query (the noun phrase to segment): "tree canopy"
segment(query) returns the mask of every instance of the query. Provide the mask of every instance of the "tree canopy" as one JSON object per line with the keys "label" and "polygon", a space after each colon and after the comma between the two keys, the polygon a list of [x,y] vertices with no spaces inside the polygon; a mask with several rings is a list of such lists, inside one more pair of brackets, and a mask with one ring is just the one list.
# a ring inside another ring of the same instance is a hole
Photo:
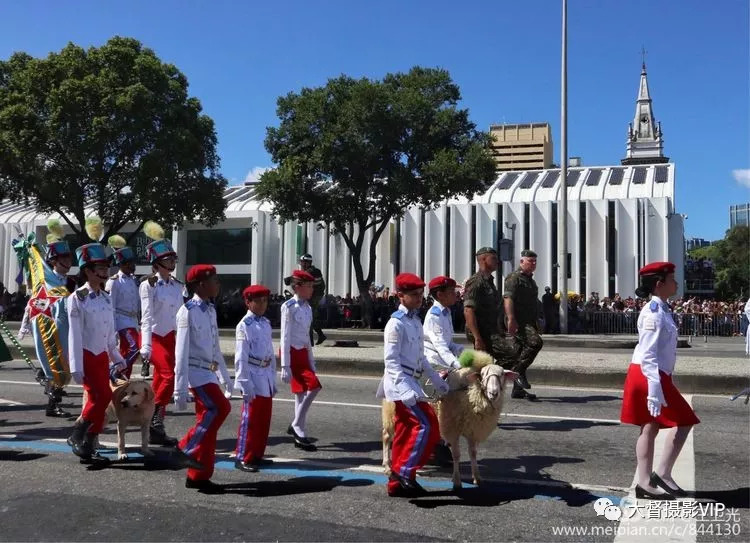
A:
{"label": "tree canopy", "polygon": [[746,299],[750,293],[750,227],[741,225],[726,231],[724,239],[715,242],[710,246],[695,248],[687,253],[694,259],[706,258],[712,261],[716,279],[714,286],[717,298],[725,300],[738,299]]}
{"label": "tree canopy", "polygon": [[199,99],[188,96],[188,79],[173,65],[164,63],[150,50],[134,39],[114,37],[101,47],[85,49],[71,43],[57,53],[39,59],[17,52],[6,61],[0,61],[0,197],[34,206],[41,212],[58,212],[75,232],[82,236],[85,222],[85,207],[92,207],[108,228],[105,236],[115,232],[131,221],[138,224],[152,218],[171,226],[178,226],[187,220],[213,224],[223,219],[225,206],[222,194],[227,182],[219,171],[219,158],[216,151],[217,139],[212,119],[203,113]]}
{"label": "tree canopy", "polygon": [[[369,299],[367,289],[374,279],[376,244],[391,219],[401,217],[410,206],[430,208],[449,198],[471,195],[486,188],[495,179],[495,165],[488,149],[489,135],[477,130],[466,109],[459,108],[460,91],[446,70],[415,67],[407,73],[388,74],[381,80],[343,76],[329,80],[325,86],[292,92],[277,100],[278,127],[268,127],[265,145],[277,167],[262,174],[257,196],[272,203],[274,212],[281,220],[326,222],[341,236],[352,253],[358,286],[363,297]],[[369,269],[364,273],[360,258],[368,228],[373,233],[369,246]]]}

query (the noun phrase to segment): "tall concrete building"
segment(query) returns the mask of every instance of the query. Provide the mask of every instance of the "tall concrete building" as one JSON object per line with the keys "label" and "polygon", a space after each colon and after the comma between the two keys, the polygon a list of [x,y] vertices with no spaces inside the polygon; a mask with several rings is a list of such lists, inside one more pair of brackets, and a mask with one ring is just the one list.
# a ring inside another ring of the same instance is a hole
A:
{"label": "tall concrete building", "polygon": [[528,123],[526,124],[502,124],[490,126],[490,136],[494,139],[491,148],[497,164],[497,171],[511,171],[545,169],[551,167],[553,158],[553,146],[550,125],[546,123]]}
{"label": "tall concrete building", "polygon": [[750,225],[750,203],[730,205],[730,228],[741,225],[747,226]]}

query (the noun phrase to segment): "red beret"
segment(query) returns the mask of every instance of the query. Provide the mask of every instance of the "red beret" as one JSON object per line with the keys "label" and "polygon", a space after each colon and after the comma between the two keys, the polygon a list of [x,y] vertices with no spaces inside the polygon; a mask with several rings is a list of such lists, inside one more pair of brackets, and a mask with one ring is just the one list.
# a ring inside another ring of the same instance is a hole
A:
{"label": "red beret", "polygon": [[424,281],[416,275],[411,273],[401,273],[395,277],[395,282],[397,290],[402,291],[414,290],[416,289],[423,288],[425,285]]}
{"label": "red beret", "polygon": [[449,277],[441,275],[433,278],[429,282],[428,287],[430,290],[439,288],[448,287],[448,288],[456,286],[456,281]]}
{"label": "red beret", "polygon": [[300,281],[307,281],[312,282],[316,279],[309,273],[303,270],[293,270],[292,277]]}
{"label": "red beret", "polygon": [[270,290],[266,287],[262,285],[252,285],[244,289],[243,293],[243,297],[246,298],[266,297],[270,295]]}
{"label": "red beret", "polygon": [[639,271],[639,275],[667,274],[674,273],[675,269],[675,265],[670,262],[654,262],[642,267]]}
{"label": "red beret", "polygon": [[216,275],[216,268],[212,265],[202,264],[198,264],[191,267],[189,271],[187,272],[186,279],[188,283],[197,282],[208,278],[213,275]]}

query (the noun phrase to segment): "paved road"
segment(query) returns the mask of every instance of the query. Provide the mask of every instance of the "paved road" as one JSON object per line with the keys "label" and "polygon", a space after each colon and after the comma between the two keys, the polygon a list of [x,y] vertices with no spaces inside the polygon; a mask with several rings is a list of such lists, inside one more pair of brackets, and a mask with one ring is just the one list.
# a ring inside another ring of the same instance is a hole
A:
{"label": "paved road", "polygon": [[[226,485],[228,494],[210,497],[183,488],[184,472],[156,463],[145,465],[138,456],[96,472],[80,465],[63,442],[71,423],[43,417],[41,389],[21,362],[0,363],[0,463],[3,483],[0,487],[0,540],[111,541],[366,540],[623,541],[611,531],[622,525],[595,514],[593,503],[604,496],[617,504],[627,493],[633,477],[636,429],[617,423],[622,396],[618,390],[534,387],[542,401],[535,403],[509,399],[498,429],[480,449],[484,486],[452,493],[448,473],[433,469],[421,478],[432,495],[412,500],[387,498],[380,463],[379,407],[374,397],[377,379],[359,376],[321,376],[324,387],[308,418],[308,432],[317,438],[318,453],[304,453],[295,449],[285,431],[294,410],[290,394],[285,390],[276,398],[268,453],[277,462],[257,474],[245,474],[232,469],[230,454],[234,446],[240,403],[232,400],[233,412],[220,431],[216,481]],[[697,426],[678,467],[677,480],[700,490],[696,498],[705,507],[713,500],[738,509],[738,518],[723,529],[706,510],[686,527],[698,536],[678,538],[682,541],[714,541],[718,530],[739,531],[720,539],[740,542],[750,539],[750,470],[748,428],[750,408],[722,397],[694,395],[690,398],[703,423]],[[171,434],[179,435],[193,423],[192,414],[169,414],[167,422]],[[67,401],[70,411],[80,408],[80,388],[73,387]],[[597,536],[559,533],[559,529],[600,530]],[[114,427],[101,437],[107,443],[115,440]],[[137,433],[130,433],[127,442],[137,444]],[[469,482],[468,465],[463,465],[464,481]]]}

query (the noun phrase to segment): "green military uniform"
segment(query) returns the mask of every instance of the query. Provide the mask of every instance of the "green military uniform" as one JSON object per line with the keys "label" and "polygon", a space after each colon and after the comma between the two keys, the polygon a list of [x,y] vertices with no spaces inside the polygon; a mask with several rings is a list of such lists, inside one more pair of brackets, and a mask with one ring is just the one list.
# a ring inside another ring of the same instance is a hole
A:
{"label": "green military uniform", "polygon": [[[538,288],[532,276],[522,273],[519,268],[507,276],[505,280],[503,297],[513,300],[514,316],[518,326],[518,333],[514,336],[506,336],[505,340],[507,350],[511,358],[506,367],[524,375],[527,369],[533,362],[543,344],[538,328]],[[529,251],[529,256],[537,256]]]}
{"label": "green military uniform", "polygon": [[[488,351],[499,364],[511,358],[503,335],[500,331],[502,326],[501,296],[496,287],[494,277],[478,272],[470,277],[464,284],[464,307],[473,309],[481,339]],[[467,326],[466,331],[467,339],[473,344],[475,339]],[[486,252],[496,252],[492,248],[483,248],[476,252],[477,256]]]}

